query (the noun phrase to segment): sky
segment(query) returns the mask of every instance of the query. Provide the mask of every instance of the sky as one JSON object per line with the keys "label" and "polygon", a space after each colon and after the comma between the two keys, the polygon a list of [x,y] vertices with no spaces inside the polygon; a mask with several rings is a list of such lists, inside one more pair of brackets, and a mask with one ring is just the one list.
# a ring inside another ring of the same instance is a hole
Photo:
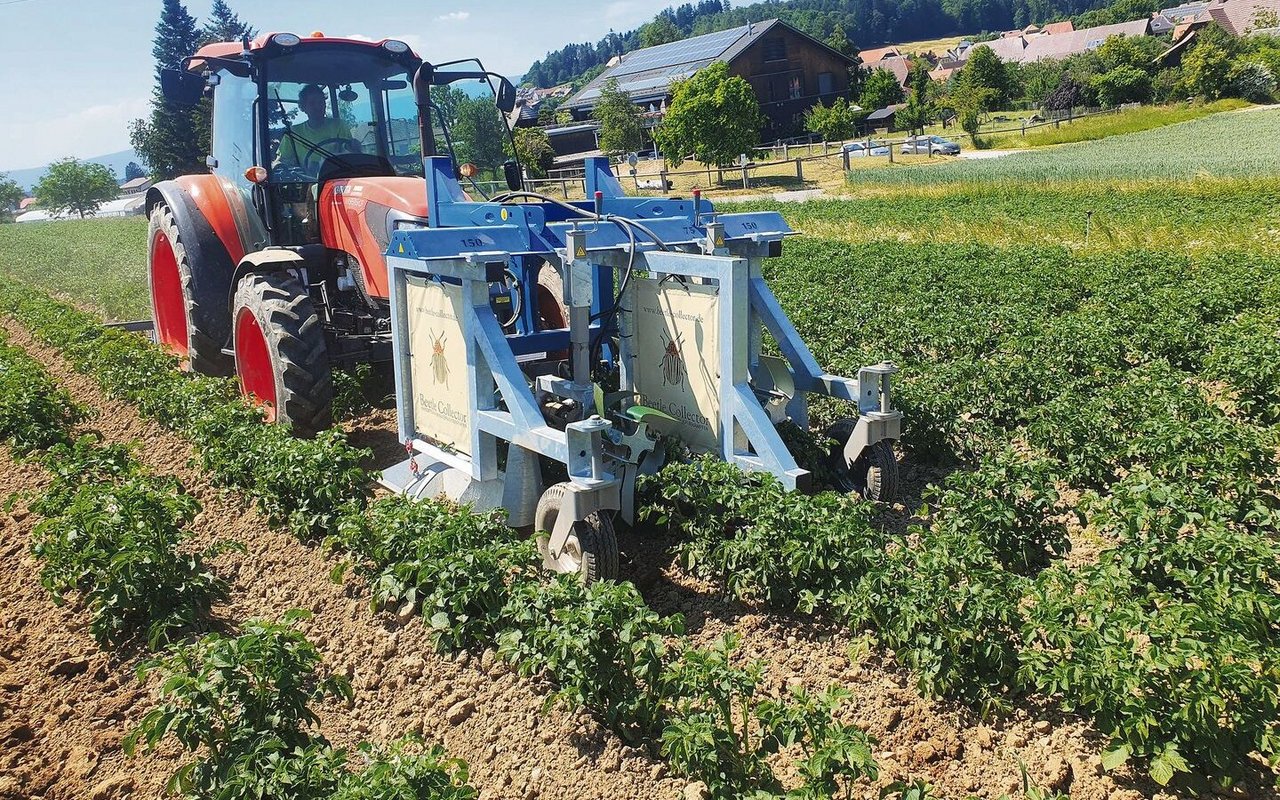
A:
{"label": "sky", "polygon": [[[127,122],[146,115],[154,79],[151,49],[162,0],[0,0],[0,171],[36,167],[63,156],[91,157],[128,149]],[[521,74],[535,59],[569,42],[596,41],[613,29],[622,33],[648,21],[673,0],[537,0],[478,3],[455,0],[227,0],[235,12],[260,31],[307,33],[321,31],[328,35],[403,39],[428,61],[438,62],[479,56],[490,70],[513,76]],[[212,0],[185,0],[186,7],[203,25]]]}

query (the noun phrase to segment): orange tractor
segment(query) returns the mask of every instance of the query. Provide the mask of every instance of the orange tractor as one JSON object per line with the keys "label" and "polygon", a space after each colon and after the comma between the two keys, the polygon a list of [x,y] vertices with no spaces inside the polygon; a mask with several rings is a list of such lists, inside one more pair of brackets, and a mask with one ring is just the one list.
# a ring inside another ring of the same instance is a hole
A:
{"label": "orange tractor", "polygon": [[[488,83],[498,112],[511,112],[516,96],[510,81],[482,69],[443,73],[423,60],[399,40],[368,41],[277,33],[241,43],[210,43],[187,60],[186,68],[162,73],[164,96],[184,105],[212,96],[213,116],[209,172],[162,182],[148,190],[145,207],[149,216],[148,276],[155,337],[192,370],[212,375],[237,376],[244,392],[262,404],[269,419],[287,423],[303,435],[328,427],[331,421],[332,369],[370,362],[389,365],[392,353],[385,250],[396,230],[426,227],[427,202],[422,160],[440,136],[452,147],[445,114],[431,114],[431,87],[466,80]],[[511,333],[566,327],[556,272],[536,264],[497,277],[492,288],[495,308]],[[518,164],[504,164],[508,188],[520,189]]]}

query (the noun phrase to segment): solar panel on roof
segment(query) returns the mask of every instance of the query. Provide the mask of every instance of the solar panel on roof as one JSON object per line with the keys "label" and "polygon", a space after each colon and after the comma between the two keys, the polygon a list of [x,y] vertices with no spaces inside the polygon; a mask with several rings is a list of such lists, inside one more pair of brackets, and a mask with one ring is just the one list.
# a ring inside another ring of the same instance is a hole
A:
{"label": "solar panel on roof", "polygon": [[622,62],[609,71],[609,77],[620,78],[627,75],[656,68],[682,64],[703,59],[713,59],[721,54],[746,33],[746,26],[740,27],[636,51],[624,58]]}

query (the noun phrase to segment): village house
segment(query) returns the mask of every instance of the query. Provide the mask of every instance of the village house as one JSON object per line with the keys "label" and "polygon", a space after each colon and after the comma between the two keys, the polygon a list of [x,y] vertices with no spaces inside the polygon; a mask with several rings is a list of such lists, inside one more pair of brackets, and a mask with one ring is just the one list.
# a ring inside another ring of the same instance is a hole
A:
{"label": "village house", "polygon": [[761,131],[762,140],[790,137],[803,129],[803,113],[817,103],[829,103],[848,94],[852,59],[777,18],[626,53],[561,105],[578,121],[589,120],[606,82],[612,80],[650,115],[659,120],[671,99],[671,83],[691,76],[700,69],[718,61],[727,62],[730,75],[741,77],[752,86],[765,121]]}

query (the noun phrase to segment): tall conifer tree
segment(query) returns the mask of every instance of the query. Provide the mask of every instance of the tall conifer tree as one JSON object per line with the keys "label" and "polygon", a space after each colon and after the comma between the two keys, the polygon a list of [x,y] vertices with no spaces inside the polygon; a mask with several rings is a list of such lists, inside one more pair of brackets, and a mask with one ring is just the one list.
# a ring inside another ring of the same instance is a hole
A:
{"label": "tall conifer tree", "polygon": [[204,161],[208,133],[199,126],[201,113],[196,109],[175,105],[166,100],[160,90],[160,76],[163,69],[182,69],[186,58],[194,53],[199,46],[200,36],[195,20],[179,0],[163,0],[162,12],[156,30],[152,53],[155,60],[156,86],[153,91],[151,116],[146,120],[136,120],[131,124],[130,139],[134,148],[150,168],[152,177],[158,181],[179,175],[205,171]]}

